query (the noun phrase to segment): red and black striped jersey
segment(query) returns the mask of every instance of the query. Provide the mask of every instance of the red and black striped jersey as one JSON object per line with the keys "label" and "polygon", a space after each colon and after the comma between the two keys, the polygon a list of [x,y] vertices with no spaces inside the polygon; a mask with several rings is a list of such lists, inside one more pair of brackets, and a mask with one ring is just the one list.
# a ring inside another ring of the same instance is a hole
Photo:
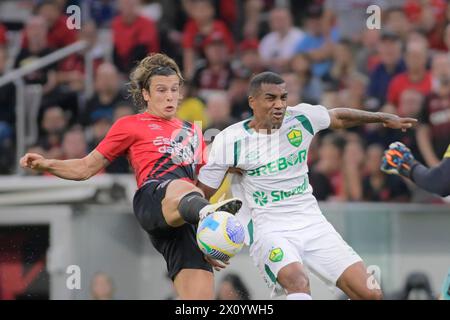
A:
{"label": "red and black striped jersey", "polygon": [[188,122],[175,118],[169,120],[146,113],[142,113],[121,118],[115,122],[105,137],[95,149],[111,162],[120,155],[125,154],[130,162],[134,170],[138,187],[141,187],[144,182],[149,179],[158,179],[162,180],[175,179],[187,179],[193,182],[200,167],[204,162],[205,145],[201,129]]}

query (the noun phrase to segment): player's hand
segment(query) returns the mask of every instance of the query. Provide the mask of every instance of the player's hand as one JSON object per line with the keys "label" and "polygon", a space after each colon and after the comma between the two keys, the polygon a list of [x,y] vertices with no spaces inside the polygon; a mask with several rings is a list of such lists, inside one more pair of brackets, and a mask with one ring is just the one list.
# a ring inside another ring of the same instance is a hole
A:
{"label": "player's hand", "polygon": [[211,264],[214,269],[214,270],[219,271],[222,269],[226,268],[227,265],[229,265],[229,261],[221,261],[217,260],[205,255],[205,259],[207,262]]}
{"label": "player's hand", "polygon": [[390,114],[385,114],[385,118],[383,121],[383,126],[388,128],[395,129],[400,129],[404,131],[413,127],[417,124],[417,119],[411,118],[402,118],[396,115]]}
{"label": "player's hand", "polygon": [[389,148],[386,150],[382,159],[381,170],[386,173],[391,174],[399,174],[406,177],[410,177],[410,172],[412,167],[416,162],[412,154],[410,149],[400,142],[395,142],[390,144]]}
{"label": "player's hand", "polygon": [[27,168],[32,169],[38,171],[44,171],[49,168],[47,164],[48,160],[43,157],[42,155],[35,153],[26,153],[20,160],[20,164],[22,168]]}

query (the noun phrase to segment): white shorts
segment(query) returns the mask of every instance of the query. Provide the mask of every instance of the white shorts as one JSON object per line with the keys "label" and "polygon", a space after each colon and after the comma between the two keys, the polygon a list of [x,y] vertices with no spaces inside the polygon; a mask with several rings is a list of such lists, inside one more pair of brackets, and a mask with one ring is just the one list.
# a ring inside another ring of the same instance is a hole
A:
{"label": "white shorts", "polygon": [[279,271],[285,266],[294,262],[300,262],[329,286],[335,286],[338,279],[347,268],[353,264],[362,260],[358,254],[347,244],[328,221],[324,221],[307,227],[300,230],[290,231],[279,231],[267,233],[257,238],[250,248],[250,254],[253,260],[269,287],[274,289],[281,289],[276,279]]}

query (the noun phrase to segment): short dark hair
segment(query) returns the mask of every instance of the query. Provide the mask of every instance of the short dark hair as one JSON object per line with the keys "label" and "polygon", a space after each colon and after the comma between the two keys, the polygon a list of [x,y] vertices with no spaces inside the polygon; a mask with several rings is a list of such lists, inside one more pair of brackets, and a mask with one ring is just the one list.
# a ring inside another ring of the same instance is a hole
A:
{"label": "short dark hair", "polygon": [[254,76],[251,80],[249,86],[248,95],[251,96],[255,96],[257,92],[261,88],[262,84],[276,84],[276,85],[280,84],[285,83],[285,82],[282,77],[278,74],[273,72],[263,72]]}

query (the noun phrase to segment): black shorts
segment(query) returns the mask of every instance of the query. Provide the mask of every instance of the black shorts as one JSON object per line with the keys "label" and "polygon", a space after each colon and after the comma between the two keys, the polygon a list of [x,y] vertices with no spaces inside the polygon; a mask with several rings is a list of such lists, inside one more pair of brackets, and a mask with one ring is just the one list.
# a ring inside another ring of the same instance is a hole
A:
{"label": "black shorts", "polygon": [[181,269],[200,269],[212,272],[212,266],[204,259],[204,255],[198,247],[196,239],[196,227],[190,224],[186,223],[179,227],[172,227],[167,224],[163,216],[162,209],[162,200],[164,199],[167,187],[172,180],[151,180],[142,186],[135,194],[133,201],[134,212],[140,224],[149,235],[151,241],[154,246],[163,256],[167,264],[168,276],[173,280]]}

